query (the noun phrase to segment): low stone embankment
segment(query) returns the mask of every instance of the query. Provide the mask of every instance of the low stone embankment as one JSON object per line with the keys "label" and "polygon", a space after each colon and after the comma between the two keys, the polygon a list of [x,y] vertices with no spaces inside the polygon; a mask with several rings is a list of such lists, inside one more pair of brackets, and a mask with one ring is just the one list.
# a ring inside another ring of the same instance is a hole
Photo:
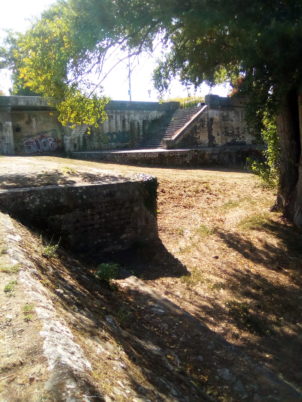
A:
{"label": "low stone embankment", "polygon": [[156,194],[157,182],[154,177],[143,175],[139,175],[135,178],[130,179],[111,176],[109,181],[90,184],[66,185],[62,186],[56,185],[37,187],[4,189],[0,191],[0,209],[9,214],[23,223],[39,230],[73,251],[91,255],[97,255],[107,252],[116,251],[129,248],[136,242],[150,241],[157,237],[156,209]]}
{"label": "low stone embankment", "polygon": [[212,166],[235,167],[241,167],[245,166],[247,157],[251,157],[253,159],[257,159],[261,158],[261,154],[262,146],[250,145],[244,146],[209,147],[197,149],[175,149],[171,150],[159,149],[155,149],[127,151],[97,151],[73,152],[71,156],[78,159],[93,160],[123,164],[147,166],[176,167],[199,167]]}

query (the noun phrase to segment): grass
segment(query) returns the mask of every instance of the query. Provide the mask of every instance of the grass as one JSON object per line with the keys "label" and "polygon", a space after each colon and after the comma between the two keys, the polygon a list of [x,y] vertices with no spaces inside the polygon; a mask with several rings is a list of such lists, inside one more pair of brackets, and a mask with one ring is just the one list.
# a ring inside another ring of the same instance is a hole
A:
{"label": "grass", "polygon": [[120,268],[118,264],[114,263],[102,263],[98,265],[95,275],[101,280],[109,283],[112,279],[116,279],[118,275],[119,269]]}
{"label": "grass", "polygon": [[[50,258],[56,257],[58,248],[59,248],[59,242],[60,244],[59,240],[58,243],[54,243],[50,242],[46,244],[41,247],[41,253],[43,257]],[[41,235],[41,241],[43,244],[43,240]]]}
{"label": "grass", "polygon": [[240,201],[229,201],[227,202],[221,206],[221,209],[225,211],[226,211],[236,208],[240,207],[241,203]]}
{"label": "grass", "polygon": [[20,270],[20,265],[18,264],[14,264],[12,265],[0,265],[0,271],[1,273],[14,274],[18,273]]}
{"label": "grass", "polygon": [[66,166],[63,166],[61,169],[63,173],[63,174],[68,175],[73,175],[77,174],[77,172],[74,168]]}
{"label": "grass", "polygon": [[9,283],[5,285],[4,289],[4,293],[9,294],[13,293],[15,289],[16,284],[17,286],[17,281],[15,280],[11,281]]}
{"label": "grass", "polygon": [[1,244],[0,245],[0,255],[8,254],[7,253],[7,247],[5,245]]}
{"label": "grass", "polygon": [[246,302],[240,302],[235,300],[231,300],[226,303],[226,307],[227,307],[229,311],[229,315],[234,319],[239,328],[241,328],[251,333],[256,335],[263,336],[269,332],[265,322],[259,317],[259,315],[253,312],[253,306]]}
{"label": "grass", "polygon": [[204,238],[213,234],[215,230],[203,224],[196,229],[196,233],[201,237]]}
{"label": "grass", "polygon": [[29,303],[26,303],[23,307],[22,309],[24,321],[28,322],[32,320],[33,317],[34,305]]}
{"label": "grass", "polygon": [[264,213],[260,214],[255,214],[242,219],[238,224],[238,228],[242,229],[243,230],[259,230],[263,229],[265,225],[267,225],[270,221],[270,215],[267,213]]}

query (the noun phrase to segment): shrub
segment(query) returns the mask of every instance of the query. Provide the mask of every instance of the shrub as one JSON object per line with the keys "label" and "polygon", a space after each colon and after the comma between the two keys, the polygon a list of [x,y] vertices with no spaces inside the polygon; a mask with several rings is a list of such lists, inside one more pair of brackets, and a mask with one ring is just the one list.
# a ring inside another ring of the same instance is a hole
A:
{"label": "shrub", "polygon": [[115,263],[102,263],[98,265],[96,272],[96,276],[100,279],[106,282],[110,282],[112,279],[116,279],[118,275],[119,267],[119,265]]}

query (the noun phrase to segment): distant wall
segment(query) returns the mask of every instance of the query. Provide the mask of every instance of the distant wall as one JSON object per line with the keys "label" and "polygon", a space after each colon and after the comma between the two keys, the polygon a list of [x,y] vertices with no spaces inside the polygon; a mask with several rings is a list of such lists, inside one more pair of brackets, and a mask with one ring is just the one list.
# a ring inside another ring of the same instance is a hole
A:
{"label": "distant wall", "polygon": [[25,224],[33,227],[47,234],[57,240],[61,238],[61,244],[77,253],[86,253],[90,255],[97,255],[112,251],[130,248],[135,242],[151,241],[157,237],[156,209],[156,193],[157,183],[155,178],[145,176],[140,179],[115,183],[97,184],[81,186],[66,186],[62,187],[54,186],[6,190],[0,191],[0,210],[10,214]]}
{"label": "distant wall", "polygon": [[[10,96],[11,97],[0,96],[0,154],[34,154],[60,152],[88,151],[137,148],[145,137],[155,135],[167,124],[168,119],[179,106],[177,102],[162,103],[154,102],[140,102],[112,101],[105,107],[109,118],[97,128],[92,128],[91,133],[87,135],[87,126],[79,126],[73,130],[61,126],[57,119],[56,111],[50,107],[45,100],[40,97]],[[256,143],[255,136],[248,129],[245,121],[244,102],[238,98],[223,98],[213,95],[207,95],[206,100],[207,109],[193,121],[181,135],[172,141],[168,140],[166,144],[168,148],[214,147],[214,146],[252,144]]]}
{"label": "distant wall", "polygon": [[207,95],[205,99],[207,107],[203,113],[198,117],[178,139],[168,142],[168,148],[182,148],[231,145],[248,145],[257,143],[255,136],[248,128],[245,118],[245,104],[243,100],[239,98],[222,98],[216,95]]}
{"label": "distant wall", "polygon": [[148,134],[149,125],[155,121],[159,121],[168,113],[178,108],[178,102],[159,103],[155,102],[140,102],[112,101],[105,107],[109,118],[97,128],[92,128],[91,133],[87,134],[87,127],[78,127],[74,130],[63,127],[58,121],[56,111],[48,105],[46,101],[40,97],[32,96],[0,96],[0,154],[33,154],[65,151],[88,150],[125,149],[138,146],[144,136]]}
{"label": "distant wall", "polygon": [[97,128],[92,128],[90,134],[85,133],[85,130],[77,129],[72,133],[67,141],[65,147],[67,151],[84,150],[90,151],[95,150],[126,149],[130,149],[139,146],[144,137],[149,134],[150,125],[156,122],[160,123],[167,113],[177,109],[179,103],[175,102],[165,103],[161,104],[157,102],[139,102],[111,101],[106,107],[106,111],[108,116],[107,120]]}
{"label": "distant wall", "polygon": [[168,151],[162,149],[147,151],[142,150],[132,151],[126,151],[92,152],[94,151],[72,153],[72,157],[83,160],[95,160],[121,164],[125,164],[145,166],[188,167],[220,166],[227,167],[245,167],[247,157],[251,157],[255,159],[261,160],[263,147],[258,145],[227,145],[229,146],[199,148],[191,149],[172,149]]}

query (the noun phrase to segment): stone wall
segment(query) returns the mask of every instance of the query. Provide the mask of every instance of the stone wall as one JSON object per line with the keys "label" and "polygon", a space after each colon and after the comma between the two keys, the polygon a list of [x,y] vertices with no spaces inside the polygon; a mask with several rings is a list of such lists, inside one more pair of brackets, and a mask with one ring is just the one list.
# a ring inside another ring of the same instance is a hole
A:
{"label": "stone wall", "polygon": [[90,134],[86,134],[85,130],[77,129],[71,134],[68,142],[65,147],[66,151],[85,150],[95,150],[126,149],[137,148],[145,137],[149,134],[151,125],[153,127],[155,122],[160,125],[166,114],[177,109],[179,103],[175,102],[164,103],[162,104],[155,102],[138,102],[112,101],[106,107],[106,111],[109,118],[97,128],[92,128]]}
{"label": "stone wall", "polygon": [[167,148],[182,148],[233,145],[248,145],[257,143],[255,136],[248,128],[245,119],[245,105],[243,100],[239,98],[224,98],[214,95],[207,95],[205,100],[207,107],[203,113],[177,138],[172,141],[168,141]]}
{"label": "stone wall", "polygon": [[129,248],[136,242],[150,241],[157,237],[156,209],[156,195],[157,183],[155,178],[144,175],[137,179],[114,182],[103,184],[97,184],[78,186],[66,186],[62,187],[54,186],[5,190],[0,192],[0,210],[9,214],[18,219],[23,223],[39,230],[56,240],[61,239],[61,244],[75,252],[93,255],[99,255],[111,251],[116,251]]}
{"label": "stone wall", "polygon": [[63,151],[63,145],[64,129],[59,123],[55,115],[47,110],[31,110],[27,111],[23,110],[15,110],[11,112],[12,118],[12,124],[14,136],[15,152],[17,154],[33,154]]}
{"label": "stone wall", "polygon": [[247,157],[251,157],[254,159],[262,160],[262,153],[263,147],[258,145],[230,145],[228,146],[199,148],[191,149],[176,149],[166,150],[162,149],[154,150],[121,151],[95,152],[78,152],[72,153],[72,157],[84,160],[93,160],[123,164],[146,166],[187,167],[221,166],[226,167],[245,167]]}
{"label": "stone wall", "polygon": [[48,105],[46,100],[35,96],[0,96],[0,154],[31,154],[48,153],[64,151],[69,152],[79,150],[129,149],[138,146],[144,136],[148,135],[150,125],[155,122],[159,123],[166,115],[178,107],[178,102],[172,102],[161,104],[157,102],[140,102],[112,101],[105,107],[109,118],[97,128],[92,128],[91,134],[87,134],[87,126],[77,127],[74,131],[63,126],[58,122],[56,111]]}
{"label": "stone wall", "polygon": [[[85,151],[139,148],[143,140],[160,132],[179,106],[177,102],[166,103],[113,101],[108,104],[106,108],[108,119],[97,128],[92,128],[91,134],[87,134],[87,126],[77,127],[73,130],[62,127],[58,121],[56,112],[40,97],[15,96],[7,97],[0,96],[0,154],[36,154],[43,153]],[[171,140],[166,141],[167,148],[215,147],[213,146],[252,144],[256,143],[255,136],[248,130],[245,120],[244,103],[238,98],[222,98],[209,94],[206,98],[207,107],[182,133]]]}

